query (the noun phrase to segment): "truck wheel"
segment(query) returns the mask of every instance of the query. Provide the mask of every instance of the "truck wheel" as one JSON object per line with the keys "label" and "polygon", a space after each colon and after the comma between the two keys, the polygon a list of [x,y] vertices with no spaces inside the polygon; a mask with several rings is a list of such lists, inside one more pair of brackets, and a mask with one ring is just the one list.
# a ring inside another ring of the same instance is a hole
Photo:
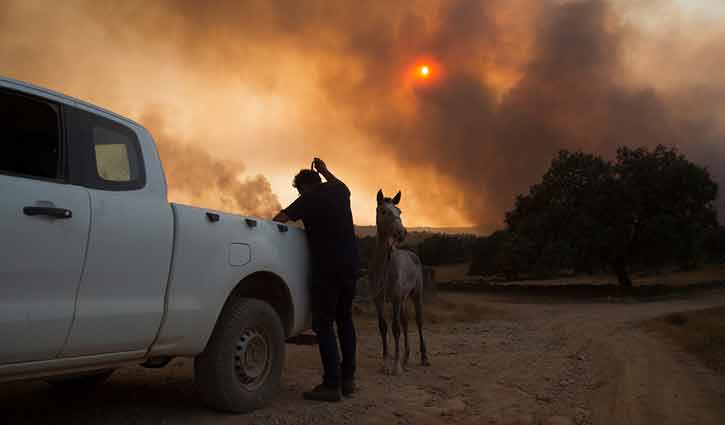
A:
{"label": "truck wheel", "polygon": [[96,371],[76,376],[49,378],[45,381],[56,389],[63,391],[90,391],[107,380],[114,371],[114,369],[110,369],[108,370]]}
{"label": "truck wheel", "polygon": [[259,300],[242,298],[231,301],[224,309],[208,343],[203,353],[195,358],[194,369],[195,382],[204,403],[215,409],[237,413],[247,412],[261,407],[275,397],[279,388],[285,355],[284,332],[280,319],[275,311],[269,304]]}

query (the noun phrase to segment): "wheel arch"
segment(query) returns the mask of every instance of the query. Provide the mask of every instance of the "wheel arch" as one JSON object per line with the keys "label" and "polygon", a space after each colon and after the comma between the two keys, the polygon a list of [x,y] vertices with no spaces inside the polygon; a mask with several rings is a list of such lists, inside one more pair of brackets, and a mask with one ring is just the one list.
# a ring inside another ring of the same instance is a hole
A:
{"label": "wheel arch", "polygon": [[294,320],[295,316],[294,305],[289,288],[282,277],[273,272],[265,271],[257,271],[241,279],[228,295],[222,310],[227,308],[231,301],[238,298],[247,298],[256,299],[268,303],[275,311],[281,320],[286,337],[291,335],[294,328]]}

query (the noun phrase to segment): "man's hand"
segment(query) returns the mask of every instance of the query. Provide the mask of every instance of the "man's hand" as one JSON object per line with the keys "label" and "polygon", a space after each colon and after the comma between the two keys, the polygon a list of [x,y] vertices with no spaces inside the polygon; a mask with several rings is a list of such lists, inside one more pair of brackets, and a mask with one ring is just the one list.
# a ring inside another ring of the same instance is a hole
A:
{"label": "man's hand", "polygon": [[280,211],[273,219],[273,221],[279,222],[281,223],[285,223],[289,221],[290,221],[290,219],[284,211]]}
{"label": "man's hand", "polygon": [[324,161],[319,158],[315,157],[312,164],[314,169],[323,176],[324,176],[327,181],[333,181],[337,180],[335,176],[329,171]]}
{"label": "man's hand", "polygon": [[325,162],[319,158],[315,157],[313,161],[313,167],[317,172],[322,173],[326,171],[328,171]]}

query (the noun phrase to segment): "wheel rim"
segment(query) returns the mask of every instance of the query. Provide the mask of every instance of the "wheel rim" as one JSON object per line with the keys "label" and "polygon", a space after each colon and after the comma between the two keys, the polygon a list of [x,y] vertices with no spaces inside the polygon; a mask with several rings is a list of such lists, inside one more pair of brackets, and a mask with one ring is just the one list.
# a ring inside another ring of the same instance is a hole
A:
{"label": "wheel rim", "polygon": [[251,329],[244,332],[237,343],[235,355],[235,368],[237,376],[242,387],[250,391],[255,390],[263,384],[269,373],[271,362],[270,345],[268,339],[264,333],[255,329]]}

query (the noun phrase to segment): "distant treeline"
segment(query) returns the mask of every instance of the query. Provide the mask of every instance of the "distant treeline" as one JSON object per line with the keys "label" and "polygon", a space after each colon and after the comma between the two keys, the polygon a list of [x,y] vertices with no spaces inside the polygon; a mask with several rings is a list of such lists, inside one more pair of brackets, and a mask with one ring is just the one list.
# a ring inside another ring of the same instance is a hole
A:
{"label": "distant treeline", "polygon": [[[499,275],[508,280],[524,278],[548,278],[563,274],[616,273],[611,266],[596,256],[584,251],[577,251],[565,241],[548,245],[545,250],[539,251],[535,250],[535,244],[508,230],[501,230],[487,237],[479,238],[476,243],[469,274],[486,276]],[[683,270],[692,269],[704,264],[725,262],[725,227],[720,226],[715,228],[706,229],[694,244],[690,241],[684,241],[682,246],[672,248],[654,245],[639,255],[628,267],[628,271],[659,271],[669,267]]]}
{"label": "distant treeline", "polygon": [[[592,274],[612,271],[606,264],[591,257],[580,258],[575,252],[564,243],[556,244],[549,247],[543,255],[538,255],[531,249],[532,244],[515,239],[521,238],[508,230],[500,230],[487,236],[435,234],[416,244],[403,245],[402,248],[411,250],[419,254],[424,264],[431,266],[450,265],[471,262],[469,275],[491,276],[497,275],[510,280],[521,278],[547,278],[562,274]],[[674,258],[667,256],[658,257],[663,254],[655,247],[636,264],[632,264],[632,270],[657,270],[667,266],[688,269],[707,263],[725,263],[725,225],[707,230],[695,249],[690,251],[696,256],[684,256],[678,261]],[[363,268],[367,265],[375,247],[375,236],[358,237],[359,246]]]}
{"label": "distant treeline", "polygon": [[[518,195],[513,209],[506,214],[506,228],[486,236],[436,234],[406,248],[416,251],[426,265],[443,265],[471,261],[470,275],[500,275],[507,279],[552,277],[564,273],[571,274],[611,272],[615,274],[622,285],[631,285],[629,274],[636,270],[660,270],[666,267],[690,269],[707,262],[725,262],[725,227],[719,226],[714,202],[719,188],[706,169],[689,161],[674,148],[659,146],[654,149],[621,147],[612,161],[587,153],[562,151],[555,157],[540,183],[533,185],[526,194]],[[360,248],[364,263],[371,256],[375,243],[375,237],[360,238]]]}
{"label": "distant treeline", "polygon": [[[472,261],[474,254],[474,249],[477,239],[475,235],[465,235],[433,234],[422,239],[414,235],[408,237],[414,241],[419,240],[417,243],[404,243],[400,248],[412,250],[417,253],[425,265],[435,266],[442,265],[455,264]],[[359,249],[361,258],[363,264],[367,265],[374,252],[376,238],[373,236],[358,238]]]}

